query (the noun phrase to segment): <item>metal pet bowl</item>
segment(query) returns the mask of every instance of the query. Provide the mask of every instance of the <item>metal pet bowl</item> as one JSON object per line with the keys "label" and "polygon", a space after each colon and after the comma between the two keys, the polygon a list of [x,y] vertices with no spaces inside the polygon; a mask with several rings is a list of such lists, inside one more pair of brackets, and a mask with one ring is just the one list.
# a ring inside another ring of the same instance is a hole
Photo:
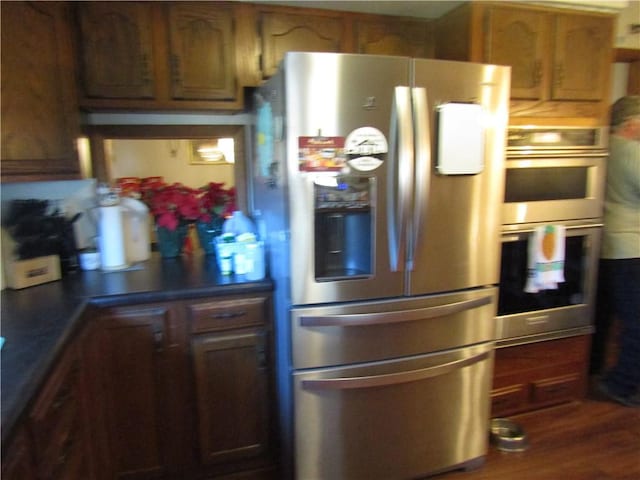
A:
{"label": "metal pet bowl", "polygon": [[520,452],[526,450],[529,444],[528,438],[522,427],[510,420],[502,418],[493,418],[490,424],[490,435],[491,441],[499,450],[507,452]]}

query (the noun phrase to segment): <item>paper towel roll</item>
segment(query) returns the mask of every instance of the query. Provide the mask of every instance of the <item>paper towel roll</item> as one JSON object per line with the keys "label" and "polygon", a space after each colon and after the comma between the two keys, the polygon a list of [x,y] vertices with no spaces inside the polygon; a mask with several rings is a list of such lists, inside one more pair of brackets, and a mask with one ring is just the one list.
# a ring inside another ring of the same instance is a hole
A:
{"label": "paper towel roll", "polygon": [[123,226],[121,209],[121,205],[112,205],[114,206],[99,207],[99,244],[101,264],[101,268],[105,270],[111,270],[127,267],[126,261]]}

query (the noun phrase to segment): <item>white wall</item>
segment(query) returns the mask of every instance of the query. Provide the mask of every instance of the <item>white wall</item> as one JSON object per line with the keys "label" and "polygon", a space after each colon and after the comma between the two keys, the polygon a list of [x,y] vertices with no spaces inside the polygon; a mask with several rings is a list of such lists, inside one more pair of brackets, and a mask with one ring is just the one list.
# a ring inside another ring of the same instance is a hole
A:
{"label": "white wall", "polygon": [[640,33],[631,33],[628,27],[632,24],[640,24],[640,0],[629,0],[626,8],[622,9],[618,15],[616,26],[614,44],[616,48],[640,49]]}
{"label": "white wall", "polygon": [[190,148],[188,140],[163,140],[159,139],[151,140],[132,140],[120,139],[107,141],[108,162],[111,169],[111,176],[113,180],[122,177],[139,177],[162,176],[167,183],[173,183],[178,182],[191,187],[196,188],[211,182],[223,182],[228,187],[234,186],[234,164],[190,165]]}

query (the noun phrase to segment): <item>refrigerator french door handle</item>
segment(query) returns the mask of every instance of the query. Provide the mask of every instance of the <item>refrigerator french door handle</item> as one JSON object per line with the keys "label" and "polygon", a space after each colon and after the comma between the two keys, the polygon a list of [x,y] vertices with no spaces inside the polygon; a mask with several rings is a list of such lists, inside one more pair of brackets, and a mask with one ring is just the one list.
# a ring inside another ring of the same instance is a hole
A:
{"label": "refrigerator french door handle", "polygon": [[369,376],[333,378],[325,379],[302,380],[302,388],[308,390],[336,390],[359,389],[386,386],[417,381],[444,375],[489,358],[494,343],[489,343],[486,350],[472,356],[431,367],[396,373]]}
{"label": "refrigerator french door handle", "polygon": [[416,175],[414,181],[413,220],[412,225],[410,249],[408,253],[408,270],[412,270],[416,261],[415,254],[417,250],[418,239],[420,232],[420,227],[424,222],[424,216],[427,211],[431,178],[431,166],[432,162],[431,151],[431,131],[426,88],[416,87],[412,89],[412,108],[415,133],[415,169]]}
{"label": "refrigerator french door handle", "polygon": [[337,326],[342,327],[363,326],[398,323],[411,321],[415,321],[455,314],[468,310],[490,304],[493,300],[493,296],[484,296],[478,298],[431,307],[390,312],[345,314],[314,316],[300,316],[300,325],[304,327],[330,327]]}
{"label": "refrigerator french door handle", "polygon": [[403,271],[406,257],[408,215],[412,208],[411,201],[414,172],[413,151],[413,133],[411,113],[411,91],[409,87],[396,86],[394,90],[394,99],[391,117],[390,135],[391,143],[389,162],[389,172],[387,190],[387,204],[388,228],[390,267],[392,271]]}

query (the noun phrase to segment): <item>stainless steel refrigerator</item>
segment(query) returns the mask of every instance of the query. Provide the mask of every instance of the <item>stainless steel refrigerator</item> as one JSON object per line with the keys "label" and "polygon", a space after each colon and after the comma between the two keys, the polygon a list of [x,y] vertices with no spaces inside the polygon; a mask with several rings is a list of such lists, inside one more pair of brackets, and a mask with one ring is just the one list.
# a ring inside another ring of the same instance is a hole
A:
{"label": "stainless steel refrigerator", "polygon": [[252,172],[253,213],[266,244],[270,273],[275,282],[277,391],[286,476],[306,480],[415,478],[456,468],[471,468],[481,464],[487,449],[490,385],[493,361],[494,319],[499,278],[500,218],[510,79],[509,67],[400,57],[319,53],[287,53],[277,74],[256,91],[254,150]]}

